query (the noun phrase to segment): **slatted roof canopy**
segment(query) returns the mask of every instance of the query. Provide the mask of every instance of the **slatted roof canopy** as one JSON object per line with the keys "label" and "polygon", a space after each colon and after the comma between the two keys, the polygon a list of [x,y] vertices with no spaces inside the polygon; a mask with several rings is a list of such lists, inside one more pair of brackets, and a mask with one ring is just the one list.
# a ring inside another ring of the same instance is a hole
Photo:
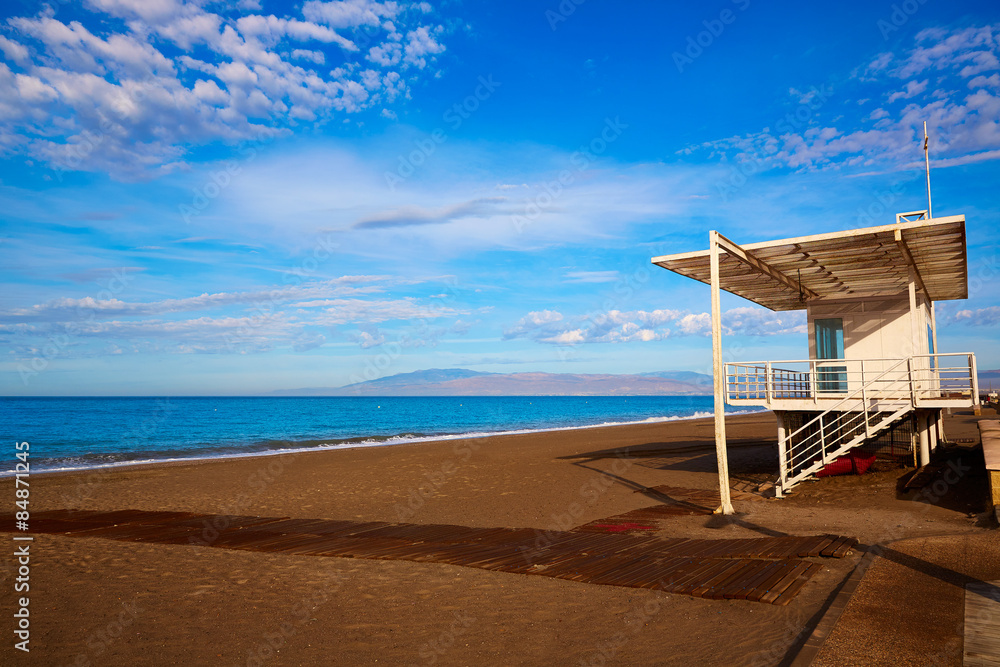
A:
{"label": "slatted roof canopy", "polygon": [[[720,240],[720,288],[775,311],[805,310],[806,301],[849,298],[898,296],[908,291],[910,265],[916,269],[916,285],[933,301],[968,298],[968,269],[964,216],[959,215],[737,246],[724,239]],[[710,285],[710,250],[653,257],[652,263]]]}

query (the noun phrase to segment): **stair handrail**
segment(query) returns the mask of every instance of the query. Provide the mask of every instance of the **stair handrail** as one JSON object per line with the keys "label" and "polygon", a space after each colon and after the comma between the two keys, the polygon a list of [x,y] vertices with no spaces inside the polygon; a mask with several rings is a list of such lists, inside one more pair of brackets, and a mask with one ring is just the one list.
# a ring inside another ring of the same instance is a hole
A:
{"label": "stair handrail", "polygon": [[[793,437],[797,435],[823,417],[832,412],[840,412],[839,407],[850,401],[856,400],[857,394],[864,392],[870,386],[876,382],[880,381],[885,375],[897,369],[901,364],[909,362],[910,357],[908,357],[897,360],[895,364],[884,370],[877,376],[866,383],[862,383],[862,386],[829,408],[812,419],[794,432],[786,436],[786,441],[791,441]],[[911,375],[912,377],[912,372],[908,370],[908,382]]]}
{"label": "stair handrail", "polygon": [[[828,464],[830,460],[869,438],[872,433],[879,431],[895,421],[901,416],[913,410],[911,405],[907,405],[897,410],[877,424],[874,431],[868,430],[863,434],[848,435],[842,439],[847,442],[834,448],[828,453],[824,448],[819,459],[805,465],[803,469],[788,478],[788,467],[794,468],[792,461],[793,457],[785,461],[785,466],[779,472],[779,481],[777,485],[781,496],[793,486],[807,477],[823,466]],[[867,412],[863,416],[868,420]],[[822,434],[822,427],[819,432]]]}

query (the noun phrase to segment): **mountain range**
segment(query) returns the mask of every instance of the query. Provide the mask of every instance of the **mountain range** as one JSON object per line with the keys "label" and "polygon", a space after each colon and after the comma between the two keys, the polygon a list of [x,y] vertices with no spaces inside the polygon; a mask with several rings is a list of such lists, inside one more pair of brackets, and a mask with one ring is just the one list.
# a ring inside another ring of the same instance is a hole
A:
{"label": "mountain range", "polygon": [[712,376],[689,371],[658,371],[639,374],[582,374],[533,372],[511,373],[490,373],[461,369],[429,369],[415,372],[397,374],[341,387],[318,387],[274,391],[271,395],[298,396],[434,396],[567,395],[590,396],[633,395],[710,395],[712,391]]}
{"label": "mountain range", "polygon": [[[710,375],[689,371],[657,371],[638,374],[585,374],[530,372],[512,373],[491,373],[462,369],[429,369],[397,374],[339,387],[319,387],[279,390],[270,393],[276,396],[526,396],[554,395],[599,396],[630,395],[711,395],[713,379]],[[1000,388],[1000,370],[979,371],[980,391],[985,394],[989,387]]]}

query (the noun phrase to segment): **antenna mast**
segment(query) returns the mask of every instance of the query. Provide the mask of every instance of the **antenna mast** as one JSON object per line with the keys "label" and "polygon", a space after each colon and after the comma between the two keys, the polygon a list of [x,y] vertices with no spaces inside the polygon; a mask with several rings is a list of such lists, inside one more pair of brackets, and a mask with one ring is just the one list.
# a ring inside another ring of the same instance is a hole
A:
{"label": "antenna mast", "polygon": [[927,215],[928,219],[933,218],[931,203],[931,191],[929,165],[929,155],[928,151],[929,141],[927,130],[927,124],[925,120],[923,123],[924,135],[924,145],[926,176],[928,206]]}

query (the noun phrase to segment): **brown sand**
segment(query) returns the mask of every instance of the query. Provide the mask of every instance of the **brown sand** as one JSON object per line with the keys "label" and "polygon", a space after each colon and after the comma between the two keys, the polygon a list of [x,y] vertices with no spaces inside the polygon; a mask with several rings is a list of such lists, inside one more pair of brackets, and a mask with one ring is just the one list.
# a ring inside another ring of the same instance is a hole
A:
{"label": "brown sand", "polygon": [[[255,553],[203,547],[127,543],[91,538],[38,535],[31,546],[31,659],[38,664],[118,665],[201,664],[241,665],[356,664],[778,664],[792,657],[859,558],[829,559],[787,608],[742,601],[709,601],[645,590],[585,584],[436,564]],[[655,503],[637,489],[659,485],[711,489],[717,484],[710,419],[172,465],[142,466],[108,472],[32,476],[31,509],[136,509],[551,529],[574,526]],[[740,515],[730,521],[704,516],[676,517],[663,522],[659,535],[725,538],[840,533],[871,544],[915,536],[984,533],[977,525],[975,491],[953,491],[927,505],[895,492],[902,469],[851,478],[835,478],[807,484],[789,499],[736,502]],[[730,418],[730,465],[734,480],[760,481],[776,469],[775,422],[771,414]],[[0,607],[14,610],[14,560],[7,554],[0,559]],[[951,438],[974,428],[965,417],[949,424]],[[0,654],[5,665],[18,656],[8,640]],[[13,498],[12,481],[4,479],[1,492]]]}

